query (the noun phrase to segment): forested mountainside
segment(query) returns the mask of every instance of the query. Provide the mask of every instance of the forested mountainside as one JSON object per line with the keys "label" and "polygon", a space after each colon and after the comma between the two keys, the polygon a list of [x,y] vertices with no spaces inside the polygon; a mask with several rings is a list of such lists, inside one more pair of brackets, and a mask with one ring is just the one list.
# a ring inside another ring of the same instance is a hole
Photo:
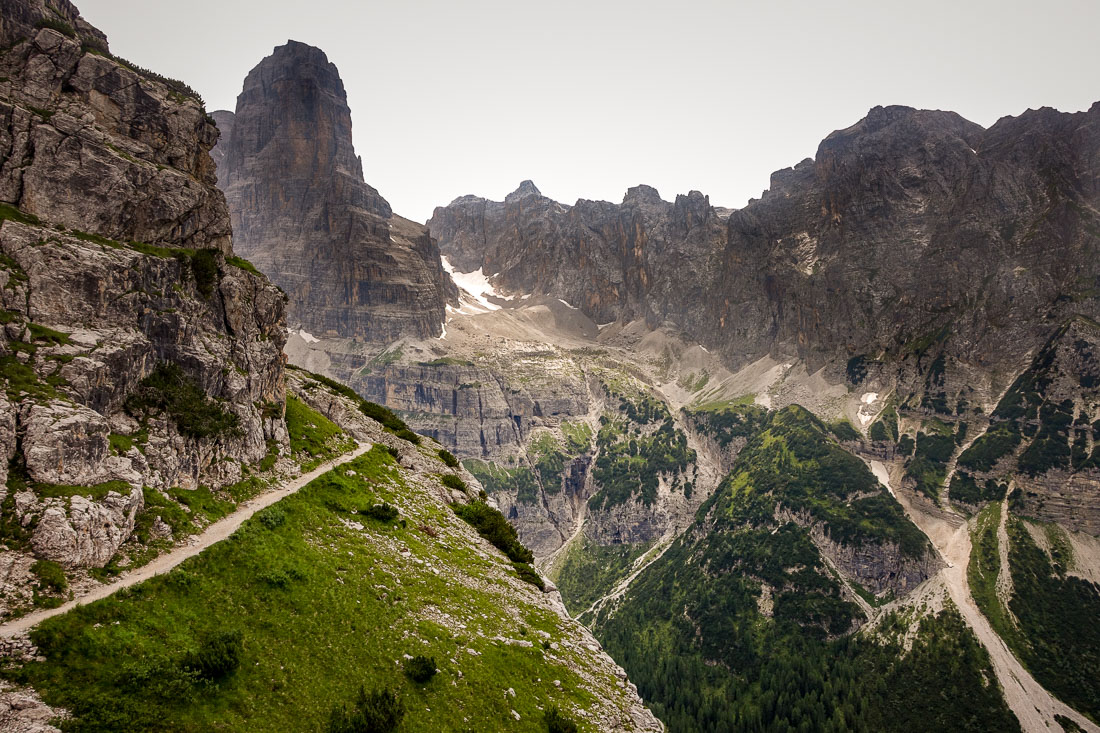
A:
{"label": "forested mountainside", "polygon": [[661,730],[624,675],[585,628],[568,617],[554,588],[530,566],[531,555],[474,479],[443,447],[416,434],[394,414],[324,376],[286,369],[286,294],[234,251],[230,211],[215,181],[214,147],[219,131],[195,90],[111,54],[107,41],[67,0],[0,0],[0,674],[0,729],[15,731],[357,730],[369,723],[376,730],[496,729]]}

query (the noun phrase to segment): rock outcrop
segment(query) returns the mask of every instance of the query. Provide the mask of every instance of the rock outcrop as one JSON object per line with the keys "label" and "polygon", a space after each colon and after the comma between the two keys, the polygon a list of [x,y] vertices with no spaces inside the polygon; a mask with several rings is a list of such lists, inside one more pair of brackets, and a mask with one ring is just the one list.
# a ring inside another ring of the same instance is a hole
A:
{"label": "rock outcrop", "polygon": [[106,40],[67,1],[1,0],[0,80],[0,459],[6,521],[22,526],[26,536],[5,548],[12,568],[23,568],[28,553],[72,569],[104,566],[133,531],[146,486],[156,489],[218,487],[241,480],[243,467],[263,459],[273,445],[288,441],[282,407],[285,400],[283,345],[285,338],[284,301],[277,288],[233,257],[229,214],[209,155],[218,133],[197,95],[187,86],[111,57]]}
{"label": "rock outcrop", "polygon": [[38,557],[57,562],[67,568],[102,567],[108,563],[121,545],[133,531],[137,514],[144,506],[142,490],[134,487],[126,496],[111,490],[100,502],[78,494],[68,500],[52,499],[40,503],[30,491],[16,496],[17,518],[23,526],[33,526],[30,544]]}
{"label": "rock outcrop", "polygon": [[428,337],[440,335],[446,303],[458,294],[442,268],[437,248],[425,227],[394,215],[387,201],[364,180],[362,160],[354,154],[351,136],[351,115],[338,71],[320,49],[292,41],[279,47],[248,74],[234,114],[216,112],[223,137],[214,154],[219,161],[218,181],[231,207],[235,247],[289,294],[288,322],[313,334],[389,342],[404,336]]}

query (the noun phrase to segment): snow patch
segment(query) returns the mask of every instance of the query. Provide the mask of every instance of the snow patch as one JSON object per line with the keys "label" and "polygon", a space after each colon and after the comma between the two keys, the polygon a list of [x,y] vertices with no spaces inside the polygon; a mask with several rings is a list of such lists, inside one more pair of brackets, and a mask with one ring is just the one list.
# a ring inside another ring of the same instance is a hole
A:
{"label": "snow patch", "polygon": [[886,467],[881,461],[870,461],[870,468],[872,473],[889,492],[893,496],[894,492],[890,484],[889,475]]}
{"label": "snow patch", "polygon": [[879,393],[873,392],[867,392],[862,395],[860,399],[861,403],[857,415],[861,427],[865,426],[874,420],[878,413],[878,411],[874,409],[873,405],[878,401]]}
{"label": "snow patch", "polygon": [[294,335],[295,333],[307,343],[316,343],[320,340],[308,332],[303,329],[299,328],[296,332],[290,329],[287,329],[291,335]]}
{"label": "snow patch", "polygon": [[436,340],[442,340],[446,339],[447,333],[446,324],[445,320],[442,325],[442,331],[441,335]]}
{"label": "snow patch", "polygon": [[458,273],[444,255],[441,259],[443,268],[452,278],[457,286],[465,292],[463,307],[458,310],[463,313],[473,313],[499,310],[500,306],[490,301],[489,297],[505,299],[494,287],[487,276],[485,276],[481,268],[468,273]]}
{"label": "snow patch", "polygon": [[572,305],[566,301],[562,299],[559,298],[558,301],[567,307],[573,310],[579,310],[578,308]]}

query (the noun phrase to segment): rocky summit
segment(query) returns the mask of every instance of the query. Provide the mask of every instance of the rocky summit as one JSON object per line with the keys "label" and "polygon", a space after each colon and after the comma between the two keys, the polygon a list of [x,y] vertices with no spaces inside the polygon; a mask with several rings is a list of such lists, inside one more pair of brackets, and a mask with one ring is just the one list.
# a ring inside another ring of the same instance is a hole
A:
{"label": "rocky summit", "polygon": [[234,113],[214,112],[223,136],[213,154],[218,163],[218,184],[225,193],[232,217],[235,246],[288,294],[288,323],[317,336],[341,336],[386,343],[404,336],[424,337],[440,335],[446,303],[458,295],[441,267],[438,250],[425,227],[395,215],[386,200],[364,180],[363,165],[352,146],[350,109],[339,73],[321,50],[292,40],[259,63],[247,76]]}

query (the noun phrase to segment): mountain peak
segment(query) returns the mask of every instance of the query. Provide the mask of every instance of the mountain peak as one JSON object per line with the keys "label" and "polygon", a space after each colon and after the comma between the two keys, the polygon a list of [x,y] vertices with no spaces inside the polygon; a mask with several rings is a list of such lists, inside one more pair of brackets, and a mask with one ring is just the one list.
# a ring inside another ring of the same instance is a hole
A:
{"label": "mountain peak", "polygon": [[541,192],[533,182],[532,180],[528,179],[521,182],[516,190],[508,195],[505,200],[507,202],[517,201],[530,196],[542,196]]}
{"label": "mountain peak", "polygon": [[643,184],[639,185],[629,188],[624,196],[623,203],[663,203],[663,200],[655,187]]}

